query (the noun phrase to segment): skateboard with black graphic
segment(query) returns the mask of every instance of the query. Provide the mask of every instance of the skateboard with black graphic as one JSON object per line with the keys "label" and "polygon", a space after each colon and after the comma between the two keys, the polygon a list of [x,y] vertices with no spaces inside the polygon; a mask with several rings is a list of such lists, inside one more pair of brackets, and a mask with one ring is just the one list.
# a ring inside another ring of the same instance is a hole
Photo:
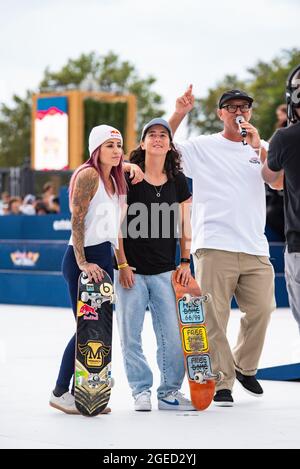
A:
{"label": "skateboard with black graphic", "polygon": [[176,271],[172,275],[172,283],[176,298],[176,306],[181,339],[183,349],[186,372],[189,384],[192,403],[197,410],[205,410],[211,403],[215,393],[215,381],[219,381],[223,379],[222,371],[215,374],[212,373],[211,360],[210,356],[208,339],[205,321],[205,310],[204,305],[211,300],[210,294],[202,296],[198,283],[192,277],[188,286],[184,287],[176,281]]}
{"label": "skateboard with black graphic", "polygon": [[104,276],[101,282],[97,283],[91,283],[85,273],[80,273],[78,284],[76,349],[74,378],[75,382],[75,404],[80,413],[86,416],[95,416],[104,411],[107,406],[110,397],[113,380],[111,376],[112,319],[113,305],[115,299],[114,294],[112,281],[109,275],[103,270]]}

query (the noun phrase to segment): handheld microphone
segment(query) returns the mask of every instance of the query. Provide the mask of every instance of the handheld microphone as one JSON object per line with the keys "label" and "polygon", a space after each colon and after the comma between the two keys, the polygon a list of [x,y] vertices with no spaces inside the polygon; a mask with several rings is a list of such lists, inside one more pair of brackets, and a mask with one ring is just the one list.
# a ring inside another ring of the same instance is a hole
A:
{"label": "handheld microphone", "polygon": [[241,124],[244,120],[243,116],[240,115],[236,117],[235,122],[237,123],[239,130],[240,135],[244,138],[247,136],[247,132],[246,129],[244,129],[241,125]]}

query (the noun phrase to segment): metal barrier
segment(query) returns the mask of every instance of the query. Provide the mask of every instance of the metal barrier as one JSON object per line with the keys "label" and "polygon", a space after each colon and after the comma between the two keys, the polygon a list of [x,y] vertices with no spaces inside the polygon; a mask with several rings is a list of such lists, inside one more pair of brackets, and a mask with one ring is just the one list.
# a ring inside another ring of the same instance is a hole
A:
{"label": "metal barrier", "polygon": [[66,170],[64,171],[38,171],[31,169],[28,158],[23,165],[19,167],[0,167],[0,194],[6,190],[12,197],[23,197],[27,194],[33,194],[37,195],[42,193],[42,185],[50,180],[53,181],[57,191],[63,186],[67,186],[73,171]]}

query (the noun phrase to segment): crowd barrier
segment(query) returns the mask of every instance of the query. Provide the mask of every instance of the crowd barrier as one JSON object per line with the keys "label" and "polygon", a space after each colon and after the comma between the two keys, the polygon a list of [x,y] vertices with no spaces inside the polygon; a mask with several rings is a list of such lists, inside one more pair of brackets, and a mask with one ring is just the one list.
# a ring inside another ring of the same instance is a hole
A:
{"label": "crowd barrier", "polygon": [[[67,200],[67,193],[64,187],[60,194],[61,205],[63,212],[56,215],[30,216],[0,216],[0,303],[15,304],[69,307],[69,302],[66,285],[61,273],[61,263],[70,235],[71,223]],[[275,269],[276,276],[275,281],[277,307],[288,307],[288,302],[284,274],[283,253],[284,245],[276,240],[276,235],[270,230],[266,230],[270,245],[270,257]],[[177,261],[180,253],[177,249]],[[234,300],[233,307],[237,307]]]}

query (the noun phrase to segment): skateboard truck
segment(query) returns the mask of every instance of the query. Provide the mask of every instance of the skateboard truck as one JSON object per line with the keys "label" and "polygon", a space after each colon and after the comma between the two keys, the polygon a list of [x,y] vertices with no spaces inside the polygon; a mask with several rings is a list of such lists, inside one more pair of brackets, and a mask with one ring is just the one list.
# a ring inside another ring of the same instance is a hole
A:
{"label": "skateboard truck", "polygon": [[193,297],[193,296],[189,294],[185,294],[183,298],[182,299],[184,303],[188,303],[192,301],[193,301],[197,303],[198,301],[198,303],[202,301],[206,303],[212,302],[211,301],[212,298],[210,294],[207,294],[199,296]]}
{"label": "skateboard truck", "polygon": [[223,380],[224,379],[224,375],[220,370],[219,372],[215,374],[211,373],[207,373],[197,372],[194,374],[194,378],[195,382],[199,384],[203,384],[207,382],[208,381],[214,381],[219,382]]}
{"label": "skateboard truck", "polygon": [[85,303],[87,303],[89,299],[91,302],[91,306],[96,309],[100,308],[101,307],[103,303],[109,301],[112,305],[115,301],[115,296],[113,293],[111,296],[107,297],[104,296],[99,293],[94,293],[82,292],[81,295],[81,300]]}
{"label": "skateboard truck", "polygon": [[105,385],[111,388],[113,387],[115,383],[114,378],[110,377],[109,377],[106,379],[101,379],[99,375],[100,374],[94,373],[96,374],[91,373],[88,377],[87,382],[88,383],[88,387],[92,388],[96,388],[102,385]]}

